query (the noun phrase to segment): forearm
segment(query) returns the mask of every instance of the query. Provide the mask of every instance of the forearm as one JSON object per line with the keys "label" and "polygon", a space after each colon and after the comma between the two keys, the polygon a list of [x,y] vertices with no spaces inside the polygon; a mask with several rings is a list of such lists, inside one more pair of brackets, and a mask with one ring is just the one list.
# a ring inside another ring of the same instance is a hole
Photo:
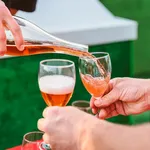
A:
{"label": "forearm", "polygon": [[[80,138],[80,146],[79,150],[100,150],[100,149],[104,150],[108,150],[112,149],[109,147],[112,145],[108,144],[107,145],[108,141],[112,138],[107,137],[109,133],[109,131],[112,127],[112,124],[105,121],[102,121],[98,119],[95,117],[93,120],[89,119],[89,122],[85,122],[85,125],[83,131],[82,138]],[[113,136],[112,134],[111,137]],[[106,134],[104,133],[108,133]],[[105,139],[107,140],[104,140]]]}
{"label": "forearm", "polygon": [[110,128],[112,129],[108,129],[104,132],[102,137],[105,137],[102,140],[102,144],[104,148],[101,148],[104,150],[108,150],[112,148],[112,149],[117,150],[149,150],[150,148],[150,124],[146,124],[146,125],[135,126],[129,127],[130,126],[115,125]]}
{"label": "forearm", "polygon": [[132,127],[119,125],[112,124],[107,122],[103,122],[99,121],[100,122],[96,124],[91,128],[89,128],[88,134],[85,134],[83,145],[81,150],[101,150],[99,149],[106,150],[149,150],[150,148],[150,124],[137,126]]}
{"label": "forearm", "polygon": [[149,150],[150,148],[150,123],[145,124],[134,127],[131,128],[135,128],[133,130],[133,133],[135,140],[134,140],[136,145],[138,145],[136,146],[140,148],[138,149],[137,147],[137,150]]}

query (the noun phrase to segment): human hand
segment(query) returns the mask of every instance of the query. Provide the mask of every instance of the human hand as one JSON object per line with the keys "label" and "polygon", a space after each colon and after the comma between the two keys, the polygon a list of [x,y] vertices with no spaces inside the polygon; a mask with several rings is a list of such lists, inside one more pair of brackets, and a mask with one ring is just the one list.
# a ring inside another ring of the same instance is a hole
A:
{"label": "human hand", "polygon": [[64,150],[82,150],[81,145],[83,145],[87,138],[91,137],[92,136],[87,136],[86,138],[87,132],[91,131],[90,130],[90,125],[94,124],[94,120],[99,122],[99,120],[95,118],[95,117],[84,112],[76,108],[72,107],[47,107],[43,112],[43,117],[45,118],[39,119],[38,124],[38,128],[45,133],[43,137],[45,142],[50,144],[52,149],[59,150],[59,149]]}
{"label": "human hand", "polygon": [[102,98],[100,98],[97,100],[92,97],[91,100],[91,106],[95,115],[98,111],[99,108],[100,110],[98,117],[102,119],[104,119],[119,115],[123,115],[138,114],[147,111],[149,108],[150,110],[150,80],[143,79],[127,78],[115,78],[110,81],[108,90],[106,92]]}
{"label": "human hand", "polygon": [[23,44],[23,38],[20,27],[19,26],[12,16],[10,12],[3,2],[0,0],[0,54],[1,56],[5,54],[7,50],[6,45],[6,39],[5,28],[9,29],[12,33],[14,37],[15,43],[18,49],[18,50],[22,50],[24,49]]}

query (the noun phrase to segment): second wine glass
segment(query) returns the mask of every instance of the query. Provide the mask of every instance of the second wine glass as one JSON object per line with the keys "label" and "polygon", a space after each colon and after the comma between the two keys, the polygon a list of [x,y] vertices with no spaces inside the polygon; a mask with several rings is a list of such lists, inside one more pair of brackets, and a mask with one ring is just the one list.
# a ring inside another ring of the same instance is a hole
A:
{"label": "second wine glass", "polygon": [[100,98],[105,92],[108,86],[109,81],[111,77],[111,62],[110,58],[109,53],[105,52],[92,52],[94,53],[90,53],[94,56],[92,57],[83,56],[79,58],[79,71],[82,82],[87,91],[96,99]]}

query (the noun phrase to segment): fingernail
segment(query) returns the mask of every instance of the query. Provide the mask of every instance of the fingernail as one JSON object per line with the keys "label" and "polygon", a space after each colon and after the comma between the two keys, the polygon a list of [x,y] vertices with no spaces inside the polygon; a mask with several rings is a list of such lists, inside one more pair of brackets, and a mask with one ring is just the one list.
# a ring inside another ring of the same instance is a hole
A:
{"label": "fingernail", "polygon": [[20,47],[21,52],[22,51],[24,50],[24,46],[22,44]]}
{"label": "fingernail", "polygon": [[100,106],[102,103],[102,101],[100,100],[95,100],[94,103],[96,106]]}

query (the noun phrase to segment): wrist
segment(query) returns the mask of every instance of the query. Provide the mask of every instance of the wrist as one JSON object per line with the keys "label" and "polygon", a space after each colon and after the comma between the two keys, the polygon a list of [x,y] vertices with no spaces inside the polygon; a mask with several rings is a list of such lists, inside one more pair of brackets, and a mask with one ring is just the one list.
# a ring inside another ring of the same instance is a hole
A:
{"label": "wrist", "polygon": [[88,115],[86,119],[84,120],[83,121],[81,125],[80,124],[79,137],[77,144],[78,142],[78,150],[94,150],[93,145],[94,147],[93,139],[93,135],[91,135],[95,132],[95,128],[97,128],[97,121],[98,119],[96,117]]}
{"label": "wrist", "polygon": [[96,117],[92,116],[91,120],[90,117],[86,122],[85,121],[83,126],[82,124],[82,129],[80,133],[81,133],[80,135],[79,146],[79,150],[99,150],[100,148],[103,149],[107,149],[108,147],[109,146],[105,143],[109,142],[106,140],[106,141],[103,139],[107,139],[108,134],[104,134],[107,132],[108,133],[110,129],[111,131],[112,124],[102,120],[97,119]]}

